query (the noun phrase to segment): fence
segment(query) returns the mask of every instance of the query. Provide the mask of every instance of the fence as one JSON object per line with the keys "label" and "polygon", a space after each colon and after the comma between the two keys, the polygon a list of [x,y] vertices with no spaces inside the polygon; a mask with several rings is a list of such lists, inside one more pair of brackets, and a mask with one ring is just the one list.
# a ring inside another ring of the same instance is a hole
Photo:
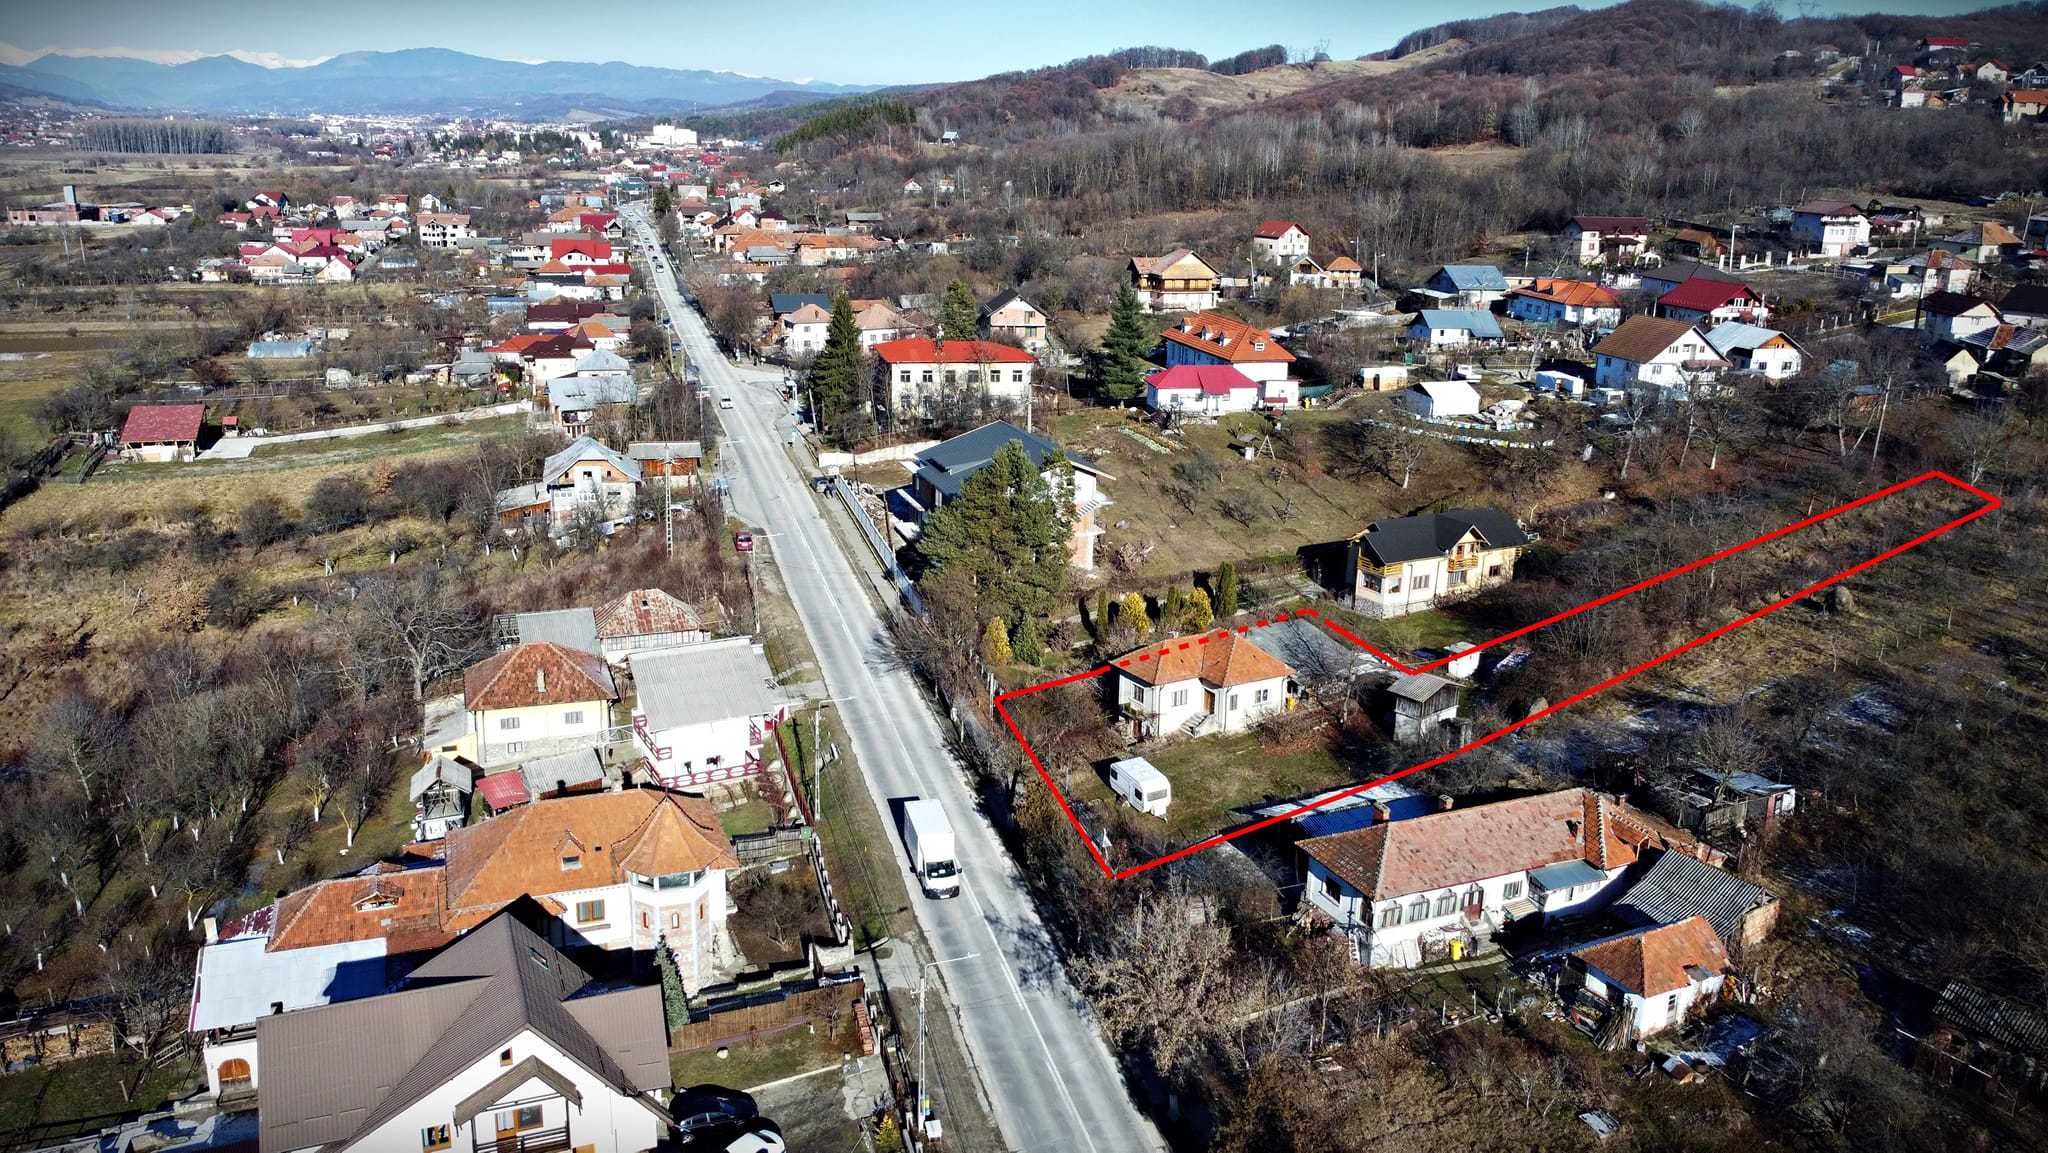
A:
{"label": "fence", "polygon": [[763,832],[733,836],[731,840],[735,853],[743,867],[795,857],[803,852],[808,838],[803,828],[769,829]]}
{"label": "fence", "polygon": [[691,1012],[689,1021],[669,1031],[669,1046],[671,1053],[686,1053],[746,1041],[761,1041],[822,1020],[833,1028],[843,1013],[846,1020],[855,1020],[855,1006],[865,1001],[865,981],[857,975],[847,980],[824,978],[715,1003]]}
{"label": "fence", "polygon": [[859,502],[857,490],[842,477],[834,477],[832,483],[833,490],[847,509],[871,550],[885,567],[900,596],[917,616],[924,616],[924,608],[914,585],[898,565],[893,551],[888,547],[885,537]]}

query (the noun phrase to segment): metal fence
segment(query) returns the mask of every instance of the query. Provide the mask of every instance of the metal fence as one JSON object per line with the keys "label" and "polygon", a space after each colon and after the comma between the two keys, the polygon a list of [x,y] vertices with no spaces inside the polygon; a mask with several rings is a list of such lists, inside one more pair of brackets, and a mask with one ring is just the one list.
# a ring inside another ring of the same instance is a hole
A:
{"label": "metal fence", "polygon": [[871,550],[885,567],[899,594],[912,612],[921,617],[926,612],[914,585],[898,564],[894,552],[888,546],[885,537],[859,501],[857,490],[843,477],[832,477],[833,490],[847,509]]}

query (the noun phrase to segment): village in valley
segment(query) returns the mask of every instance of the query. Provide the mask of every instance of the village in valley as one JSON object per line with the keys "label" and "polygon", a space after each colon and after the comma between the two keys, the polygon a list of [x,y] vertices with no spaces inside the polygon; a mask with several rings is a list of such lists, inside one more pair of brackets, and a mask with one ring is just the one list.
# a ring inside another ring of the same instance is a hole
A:
{"label": "village in valley", "polygon": [[573,66],[570,80],[446,99],[344,88],[315,65],[264,66],[256,97],[201,86],[145,102],[142,60],[49,53],[0,77],[0,714],[0,856],[0,1151],[474,1151],[1363,1150],[1441,1141],[1500,1151],[2037,1149],[2048,1099],[2048,868],[2041,860],[2048,436],[2048,19],[2033,9],[1848,17],[1636,0],[1455,21],[1354,60],[1273,45],[1228,58],[1142,47],[961,83],[807,92],[757,77],[733,100],[603,97],[625,65]]}

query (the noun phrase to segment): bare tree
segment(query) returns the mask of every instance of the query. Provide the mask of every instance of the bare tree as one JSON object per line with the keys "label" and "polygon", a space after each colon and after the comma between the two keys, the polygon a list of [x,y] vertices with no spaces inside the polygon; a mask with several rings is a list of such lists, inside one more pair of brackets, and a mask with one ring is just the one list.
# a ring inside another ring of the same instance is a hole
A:
{"label": "bare tree", "polygon": [[1177,1079],[1193,1071],[1214,1033],[1223,1027],[1229,1015],[1216,1003],[1226,988],[1233,954],[1227,928],[1212,919],[1209,908],[1177,882],[1165,892],[1146,895],[1103,938],[1096,952],[1078,961],[1077,974],[1109,1032],[1128,1044],[1142,1046],[1162,1075]]}
{"label": "bare tree", "polygon": [[483,627],[476,613],[463,601],[440,566],[422,565],[406,575],[380,574],[361,583],[345,612],[345,625],[351,645],[347,666],[365,688],[374,687],[381,669],[397,668],[407,680],[414,702],[423,701],[425,685],[436,677],[462,667],[483,648]]}

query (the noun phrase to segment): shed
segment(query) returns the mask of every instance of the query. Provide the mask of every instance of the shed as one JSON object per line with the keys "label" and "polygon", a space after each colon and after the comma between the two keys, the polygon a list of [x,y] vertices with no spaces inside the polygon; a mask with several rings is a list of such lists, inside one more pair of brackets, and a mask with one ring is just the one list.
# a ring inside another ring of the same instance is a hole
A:
{"label": "shed", "polygon": [[1467,381],[1423,381],[1396,395],[1395,403],[1419,416],[1438,418],[1476,416],[1480,406],[1480,395]]}
{"label": "shed", "polygon": [[1426,736],[1444,723],[1455,719],[1458,705],[1458,688],[1453,682],[1429,673],[1417,673],[1402,677],[1391,684],[1387,690],[1392,702],[1393,728],[1396,739],[1411,740]]}

